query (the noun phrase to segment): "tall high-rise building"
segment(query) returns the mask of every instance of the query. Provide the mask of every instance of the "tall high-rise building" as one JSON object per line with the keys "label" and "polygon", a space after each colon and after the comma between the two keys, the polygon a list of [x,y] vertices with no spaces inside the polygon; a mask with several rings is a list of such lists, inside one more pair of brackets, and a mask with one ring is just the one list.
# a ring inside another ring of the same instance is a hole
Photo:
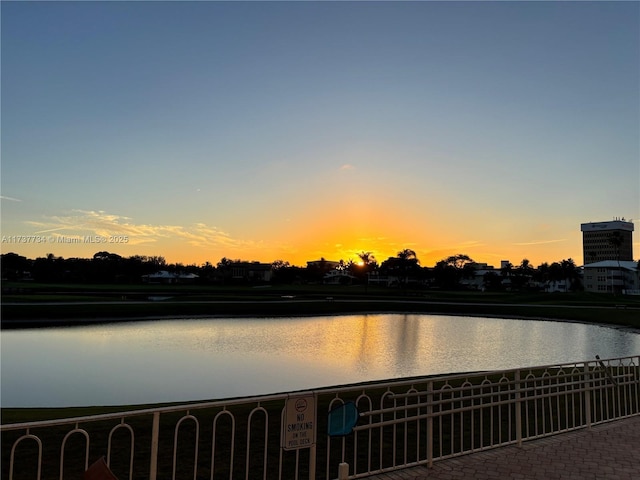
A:
{"label": "tall high-rise building", "polygon": [[615,219],[611,221],[586,223],[581,224],[581,230],[583,234],[583,264],[585,265],[606,260],[633,261],[632,238],[635,224],[622,218],[623,219]]}

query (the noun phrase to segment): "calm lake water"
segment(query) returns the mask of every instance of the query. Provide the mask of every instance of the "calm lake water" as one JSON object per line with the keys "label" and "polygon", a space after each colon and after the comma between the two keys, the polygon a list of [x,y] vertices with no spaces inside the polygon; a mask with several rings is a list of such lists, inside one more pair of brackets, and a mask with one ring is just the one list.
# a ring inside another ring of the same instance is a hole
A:
{"label": "calm lake water", "polygon": [[604,358],[640,354],[640,334],[602,326],[545,321],[405,314],[372,314],[293,318],[227,318],[153,321],[73,327],[1,331],[1,403],[3,407],[40,407],[148,403],[208,399],[271,393],[365,381],[421,375],[510,368],[589,360],[597,354]]}

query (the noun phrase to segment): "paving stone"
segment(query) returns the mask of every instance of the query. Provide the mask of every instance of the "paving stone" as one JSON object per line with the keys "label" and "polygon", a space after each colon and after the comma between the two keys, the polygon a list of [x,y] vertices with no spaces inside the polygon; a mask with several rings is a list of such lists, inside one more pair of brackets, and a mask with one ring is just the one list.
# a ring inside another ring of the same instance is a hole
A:
{"label": "paving stone", "polygon": [[640,480],[640,416],[635,416],[630,418],[545,438],[523,443],[522,448],[511,446],[493,449],[452,459],[434,462],[433,468],[419,467],[395,471],[393,477],[386,474],[368,477],[377,480],[395,480],[400,479],[423,480],[492,479],[496,478],[531,479],[550,480],[554,479],[585,480]]}

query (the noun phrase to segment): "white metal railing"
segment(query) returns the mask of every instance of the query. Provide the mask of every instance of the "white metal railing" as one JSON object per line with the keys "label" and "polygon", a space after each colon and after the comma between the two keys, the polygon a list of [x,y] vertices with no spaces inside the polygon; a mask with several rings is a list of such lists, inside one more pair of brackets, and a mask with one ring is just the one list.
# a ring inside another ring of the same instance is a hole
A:
{"label": "white metal railing", "polygon": [[[118,479],[271,479],[334,478],[348,471],[351,479],[421,464],[431,465],[435,461],[586,427],[599,423],[640,414],[640,356],[498,371],[405,379],[266,396],[244,398],[47,421],[2,425],[2,480],[79,478],[90,463],[104,455]],[[283,448],[285,410],[289,400],[301,397],[313,398],[314,412],[312,431],[316,441],[314,446],[290,450]],[[328,437],[327,432],[327,412],[350,400],[358,407],[360,418],[352,433],[343,437]]]}

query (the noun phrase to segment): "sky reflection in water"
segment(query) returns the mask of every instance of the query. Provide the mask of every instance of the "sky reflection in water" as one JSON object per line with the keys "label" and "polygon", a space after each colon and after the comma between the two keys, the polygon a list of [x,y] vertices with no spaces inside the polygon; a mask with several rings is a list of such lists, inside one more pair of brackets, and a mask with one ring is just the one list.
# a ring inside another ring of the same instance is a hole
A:
{"label": "sky reflection in water", "polygon": [[421,315],[377,314],[294,318],[253,318],[174,320],[1,332],[2,379],[1,406],[47,406],[100,405],[195,400],[270,393],[356,382],[418,375],[509,368],[588,360],[597,354],[604,358],[640,354],[640,334],[594,325],[544,321]]}

